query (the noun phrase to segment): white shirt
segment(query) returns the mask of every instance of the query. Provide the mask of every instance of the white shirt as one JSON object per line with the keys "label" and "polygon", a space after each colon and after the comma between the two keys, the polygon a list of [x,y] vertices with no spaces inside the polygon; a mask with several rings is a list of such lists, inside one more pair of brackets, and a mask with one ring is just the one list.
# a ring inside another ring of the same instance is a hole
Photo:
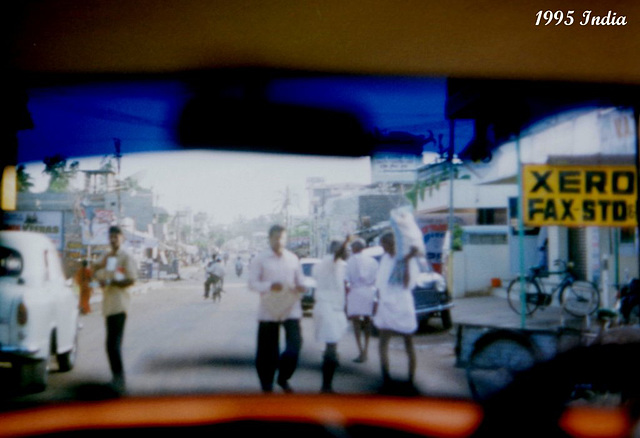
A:
{"label": "white shirt", "polygon": [[345,287],[345,268],[346,262],[343,260],[334,261],[334,254],[329,254],[324,257],[321,262],[314,267],[313,272],[313,276],[317,281],[315,296],[316,302],[320,301],[329,303],[335,308],[341,311],[344,309],[346,292]]}
{"label": "white shirt", "polygon": [[347,303],[347,313],[349,317],[358,316],[372,316],[374,307],[374,300],[376,289],[375,284],[377,276],[378,267],[378,263],[374,258],[362,253],[353,254],[347,261],[346,274],[346,279],[349,284],[349,292],[346,299]]}
{"label": "white shirt", "polygon": [[207,268],[207,272],[212,275],[215,275],[221,278],[225,277],[225,270],[221,262],[216,262]]}
{"label": "white shirt", "polygon": [[340,259],[334,262],[334,255],[330,254],[324,257],[320,263],[314,266],[313,271],[313,276],[317,281],[315,293],[314,320],[316,340],[320,342],[335,343],[339,341],[347,330],[347,321],[345,311],[345,274],[346,262]]}
{"label": "white shirt", "polygon": [[362,288],[374,288],[377,276],[378,267],[378,263],[374,258],[362,253],[352,255],[347,261],[346,277],[351,290]]}
{"label": "white shirt", "polygon": [[385,253],[381,259],[377,282],[376,282],[379,292],[379,299],[377,311],[374,317],[374,325],[380,329],[390,330],[404,334],[410,334],[416,331],[418,327],[412,290],[415,286],[416,279],[419,272],[419,268],[415,258],[411,258],[408,263],[409,271],[409,283],[406,288],[402,283],[394,284],[391,281],[391,275],[396,264],[396,259]]}
{"label": "white shirt", "polygon": [[[304,277],[299,259],[296,255],[285,249],[279,257],[272,249],[268,249],[254,258],[249,267],[249,278],[248,283],[250,290],[260,293],[260,301],[258,316],[258,321],[283,321],[287,319],[300,319],[302,315],[302,309],[300,305],[301,294],[295,291],[296,286],[304,286]],[[283,285],[283,290],[279,292],[270,291],[272,283],[279,283]],[[275,306],[281,306],[285,309],[285,313],[274,312],[274,301],[276,301]]]}
{"label": "white shirt", "polygon": [[[99,265],[100,268],[96,275],[100,277],[133,280],[137,280],[137,270],[135,261],[132,255],[121,247],[114,255],[110,253],[106,254]],[[103,293],[102,308],[104,316],[108,316],[120,313],[127,313],[130,307],[131,297],[129,287],[122,288],[111,284],[103,287]],[[115,265],[112,267],[115,274],[109,274],[107,270],[107,264],[110,257],[115,257]]]}

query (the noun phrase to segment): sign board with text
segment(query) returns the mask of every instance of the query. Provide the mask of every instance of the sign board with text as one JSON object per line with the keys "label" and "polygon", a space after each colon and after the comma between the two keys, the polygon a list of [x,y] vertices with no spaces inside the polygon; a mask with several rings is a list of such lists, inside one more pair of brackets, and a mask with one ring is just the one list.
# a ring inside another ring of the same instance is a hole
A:
{"label": "sign board with text", "polygon": [[49,237],[59,250],[63,250],[63,213],[60,211],[6,211],[3,215],[3,229],[42,233]]}
{"label": "sign board with text", "polygon": [[621,165],[612,166],[594,165],[579,166],[563,165],[524,165],[522,173],[524,224],[528,226],[546,226],[550,225],[573,226],[602,226],[625,227],[637,226],[636,206],[637,194],[637,174],[635,166]]}

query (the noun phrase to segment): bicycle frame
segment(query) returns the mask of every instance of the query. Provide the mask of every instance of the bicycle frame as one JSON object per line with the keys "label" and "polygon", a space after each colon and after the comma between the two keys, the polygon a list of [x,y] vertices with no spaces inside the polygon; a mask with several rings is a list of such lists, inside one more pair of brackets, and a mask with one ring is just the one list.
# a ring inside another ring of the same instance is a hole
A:
{"label": "bicycle frame", "polygon": [[[553,296],[557,292],[561,292],[568,285],[572,284],[576,280],[575,276],[568,269],[557,271],[548,271],[546,276],[562,275],[563,277],[557,285],[552,287],[549,293],[545,285],[545,284],[542,280],[544,277],[537,273],[530,274],[528,277],[529,280],[537,284],[542,294],[550,297],[547,302],[546,299],[541,305],[546,307],[550,304]],[[557,300],[562,301],[562,296],[559,295]]]}
{"label": "bicycle frame", "polygon": [[[582,317],[592,313],[596,310],[599,302],[599,294],[596,286],[589,282],[579,280],[577,276],[571,269],[571,263],[564,264],[561,260],[555,263],[561,266],[561,270],[551,271],[543,270],[539,267],[533,267],[525,277],[516,278],[510,282],[507,292],[509,304],[516,313],[530,315],[539,307],[544,308],[550,306],[553,301],[553,295],[557,293],[559,302],[565,311],[575,316]],[[556,284],[546,283],[542,279],[551,276],[559,276],[560,280]],[[530,285],[519,289],[517,283]],[[577,290],[574,285],[579,284]]]}

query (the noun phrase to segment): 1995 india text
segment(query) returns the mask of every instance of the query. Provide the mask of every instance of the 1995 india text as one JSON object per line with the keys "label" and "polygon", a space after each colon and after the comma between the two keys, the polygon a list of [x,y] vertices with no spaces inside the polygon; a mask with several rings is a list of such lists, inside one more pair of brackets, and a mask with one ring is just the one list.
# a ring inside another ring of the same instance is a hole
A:
{"label": "1995 india text", "polygon": [[627,25],[627,19],[626,15],[622,15],[610,10],[605,14],[598,14],[591,10],[580,11],[568,10],[567,11],[559,10],[554,11],[550,10],[541,10],[536,13],[535,26],[547,26],[551,25],[558,26],[571,26],[575,25],[586,26],[623,26]]}

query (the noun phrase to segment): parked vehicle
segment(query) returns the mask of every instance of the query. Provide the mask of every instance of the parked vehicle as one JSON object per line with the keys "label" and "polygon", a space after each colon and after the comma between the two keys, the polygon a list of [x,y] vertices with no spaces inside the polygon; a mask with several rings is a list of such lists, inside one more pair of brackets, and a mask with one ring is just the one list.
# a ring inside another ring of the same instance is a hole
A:
{"label": "parked vehicle", "polygon": [[301,302],[302,309],[305,316],[311,316],[315,301],[314,293],[315,294],[316,281],[312,276],[314,266],[321,261],[317,258],[301,258],[301,264],[307,288],[302,297]]}
{"label": "parked vehicle", "polygon": [[420,274],[417,280],[417,285],[413,290],[414,301],[419,322],[424,325],[432,317],[440,317],[443,329],[448,329],[452,327],[451,309],[454,305],[448,290],[444,277],[433,269],[427,260],[423,258],[419,260]]}
{"label": "parked vehicle", "polygon": [[[416,313],[420,326],[424,326],[430,318],[435,317],[441,318],[443,328],[447,329],[452,326],[452,321],[450,309],[454,306],[446,284],[444,277],[433,269],[429,262],[425,258],[420,258],[418,263],[420,270],[420,274],[416,282],[417,286],[413,290],[414,301],[416,309]],[[364,249],[363,252],[379,260],[382,256],[384,250],[379,246],[375,246]]]}
{"label": "parked vehicle", "polygon": [[46,388],[51,358],[55,356],[59,371],[69,371],[74,367],[77,351],[78,321],[78,299],[66,282],[58,252],[51,240],[42,234],[18,231],[0,231],[0,361],[3,365],[16,373],[19,385],[39,390]]}

